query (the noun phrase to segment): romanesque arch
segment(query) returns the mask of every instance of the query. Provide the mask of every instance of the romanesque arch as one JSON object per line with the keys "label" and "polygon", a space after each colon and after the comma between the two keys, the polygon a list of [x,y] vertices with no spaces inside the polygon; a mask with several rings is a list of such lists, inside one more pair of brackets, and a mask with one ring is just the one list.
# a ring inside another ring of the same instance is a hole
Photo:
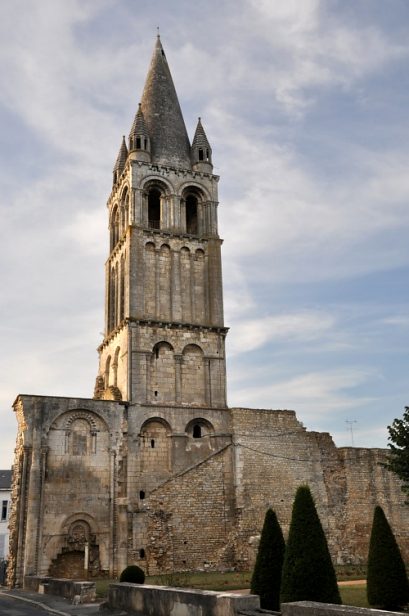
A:
{"label": "romanesque arch", "polygon": [[174,349],[167,341],[161,341],[154,346],[151,358],[151,401],[158,403],[173,403],[175,400],[175,366]]}
{"label": "romanesque arch", "polygon": [[181,374],[182,376],[182,404],[204,405],[205,401],[205,382],[204,359],[203,350],[198,345],[190,344],[185,347],[182,354]]}
{"label": "romanesque arch", "polygon": [[198,187],[193,185],[189,185],[183,189],[181,199],[181,209],[183,226],[186,232],[191,235],[200,235],[203,231],[203,204],[204,198],[203,191]]}
{"label": "romanesque arch", "polygon": [[120,220],[119,209],[117,204],[115,204],[112,209],[110,221],[110,242],[111,252],[116,245],[119,239],[120,233]]}
{"label": "romanesque arch", "polygon": [[51,562],[48,574],[52,577],[60,578],[83,579],[86,577],[96,577],[101,575],[101,567],[100,550],[98,534],[98,528],[95,519],[85,512],[80,512],[69,516],[63,523],[59,537],[57,553]]}
{"label": "romanesque arch", "polygon": [[129,191],[126,185],[122,192],[121,197],[121,204],[120,208],[121,214],[121,234],[123,234],[127,229],[129,222],[129,206],[130,202],[129,197]]}
{"label": "romanesque arch", "polygon": [[201,417],[197,417],[192,420],[186,425],[185,430],[186,434],[191,438],[195,440],[202,439],[214,433],[214,428],[212,424],[207,420]]}
{"label": "romanesque arch", "polygon": [[168,197],[170,193],[168,186],[157,178],[153,179],[152,178],[147,180],[143,186],[143,219],[148,227],[152,229],[160,229],[165,226],[168,215],[169,200]]}
{"label": "romanesque arch", "polygon": [[169,424],[163,419],[159,417],[152,417],[143,424],[140,431],[141,470],[145,472],[149,471],[157,478],[167,476],[171,469],[171,460],[170,456],[171,452],[170,444],[171,428]]}

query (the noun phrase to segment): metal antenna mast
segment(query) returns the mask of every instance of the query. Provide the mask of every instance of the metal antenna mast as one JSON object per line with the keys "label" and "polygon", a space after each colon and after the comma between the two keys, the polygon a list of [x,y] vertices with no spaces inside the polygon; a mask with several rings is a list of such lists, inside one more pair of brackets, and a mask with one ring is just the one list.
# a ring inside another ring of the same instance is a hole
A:
{"label": "metal antenna mast", "polygon": [[349,429],[351,437],[351,443],[353,447],[354,445],[353,428],[353,424],[356,423],[358,423],[357,420],[345,420],[345,423],[349,426],[348,430]]}

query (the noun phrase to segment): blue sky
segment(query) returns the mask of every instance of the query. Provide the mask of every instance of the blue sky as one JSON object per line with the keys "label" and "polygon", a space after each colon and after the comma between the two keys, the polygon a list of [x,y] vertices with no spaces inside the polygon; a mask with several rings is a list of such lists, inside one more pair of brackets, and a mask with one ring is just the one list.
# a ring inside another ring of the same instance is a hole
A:
{"label": "blue sky", "polygon": [[386,427],[408,402],[409,343],[409,130],[408,117],[409,3],[405,0],[243,0],[194,3],[190,1],[80,0],[16,0],[2,4],[0,24],[1,72],[0,112],[1,140],[0,310],[1,314],[0,402],[3,430],[0,465],[6,469],[12,462],[16,424],[10,405],[18,393],[92,397],[103,324],[104,264],[108,247],[106,201],[111,188],[112,169],[123,133],[127,135],[139,100],[159,25],[190,137],[200,115],[213,148],[214,172],[221,175],[219,219],[223,248],[226,324],[231,328],[228,338],[228,399],[231,406],[294,409],[308,430],[330,431],[339,446],[352,444],[346,420],[354,420],[354,442],[356,446],[385,447],[387,439]]}

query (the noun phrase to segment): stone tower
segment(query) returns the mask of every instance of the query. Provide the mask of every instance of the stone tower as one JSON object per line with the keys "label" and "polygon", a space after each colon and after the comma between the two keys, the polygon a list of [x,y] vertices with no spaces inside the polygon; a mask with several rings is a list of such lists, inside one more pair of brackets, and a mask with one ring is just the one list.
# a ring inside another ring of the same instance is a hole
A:
{"label": "stone tower", "polygon": [[221,265],[221,240],[218,234],[217,216],[218,196],[217,191],[218,177],[212,174],[212,152],[200,119],[191,146],[164,51],[158,36],[142,97],[129,134],[129,147],[123,139],[113,173],[113,187],[108,202],[110,238],[110,251],[106,266],[106,301],[105,338],[99,349],[99,369],[95,393],[95,398],[125,400],[135,404],[144,404],[222,408],[226,406],[225,355]]}
{"label": "stone tower", "polygon": [[104,340],[99,349],[99,370],[93,399],[19,394],[13,404],[18,424],[13,475],[8,585],[33,585],[43,577],[117,576],[127,564],[138,563],[148,574],[192,570],[251,569],[266,509],[273,506],[285,532],[290,524],[293,494],[301,483],[311,486],[335,563],[362,563],[366,560],[373,505],[382,504],[406,555],[409,555],[409,509],[404,506],[399,482],[380,464],[387,456],[384,450],[336,448],[329,434],[307,431],[290,410],[231,408],[226,407],[225,356],[220,248],[217,220],[217,178],[212,172],[212,152],[200,119],[191,146],[164,52],[158,37],[141,101],[127,140],[123,138],[113,172],[113,188],[108,201],[110,246],[106,267],[106,319]]}

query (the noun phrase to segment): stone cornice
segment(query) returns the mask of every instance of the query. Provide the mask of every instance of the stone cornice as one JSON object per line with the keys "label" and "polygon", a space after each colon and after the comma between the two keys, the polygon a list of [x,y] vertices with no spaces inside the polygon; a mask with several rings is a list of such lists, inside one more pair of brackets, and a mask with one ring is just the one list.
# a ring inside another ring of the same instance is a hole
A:
{"label": "stone cornice", "polygon": [[220,334],[225,337],[230,329],[228,327],[214,326],[208,326],[201,324],[197,324],[173,321],[171,322],[162,320],[148,319],[140,319],[132,317],[128,317],[119,324],[104,340],[98,347],[98,352],[101,352],[115,337],[120,331],[128,325],[135,325],[153,327],[157,327],[165,329],[175,329],[189,331],[206,331]]}

